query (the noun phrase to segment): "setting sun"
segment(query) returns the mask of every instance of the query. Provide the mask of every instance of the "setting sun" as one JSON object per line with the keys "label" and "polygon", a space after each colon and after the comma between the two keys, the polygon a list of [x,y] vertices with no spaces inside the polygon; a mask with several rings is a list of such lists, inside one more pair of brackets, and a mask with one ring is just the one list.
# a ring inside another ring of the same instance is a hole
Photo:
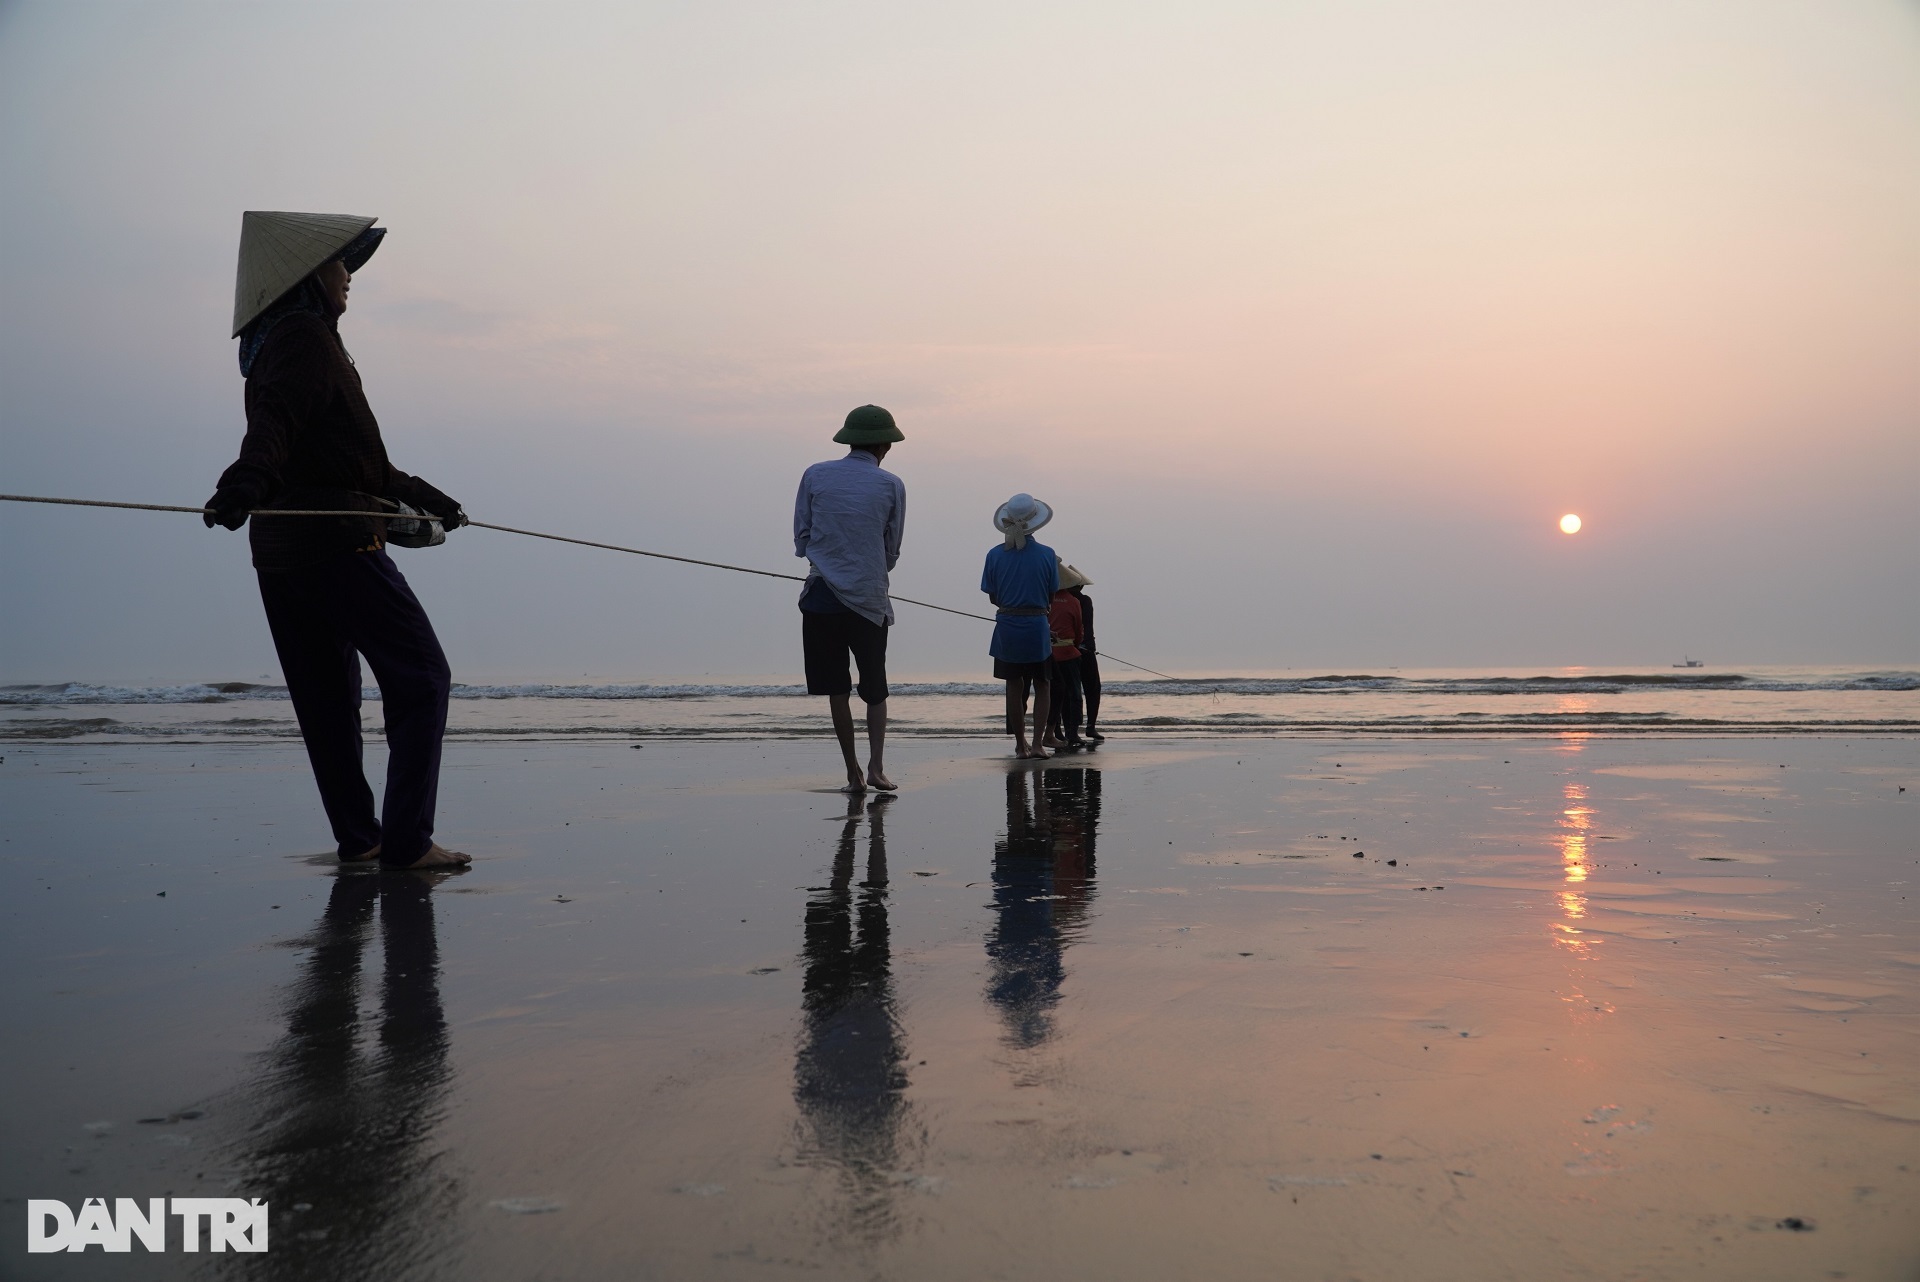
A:
{"label": "setting sun", "polygon": [[1560,518],[1559,527],[1562,532],[1570,535],[1578,532],[1582,527],[1582,520],[1578,515],[1570,513]]}

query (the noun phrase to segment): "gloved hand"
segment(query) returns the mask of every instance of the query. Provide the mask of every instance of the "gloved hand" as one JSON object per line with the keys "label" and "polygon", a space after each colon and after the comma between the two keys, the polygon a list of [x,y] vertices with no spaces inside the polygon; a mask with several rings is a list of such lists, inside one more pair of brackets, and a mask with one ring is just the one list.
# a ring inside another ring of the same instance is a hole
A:
{"label": "gloved hand", "polygon": [[413,496],[401,500],[439,524],[443,532],[454,530],[468,523],[467,516],[460,502],[419,478],[412,478],[413,484],[407,488]]}
{"label": "gloved hand", "polygon": [[209,510],[203,513],[203,521],[208,529],[218,524],[230,530],[238,530],[247,520],[252,504],[248,496],[237,490],[229,488],[220,490],[203,505]]}

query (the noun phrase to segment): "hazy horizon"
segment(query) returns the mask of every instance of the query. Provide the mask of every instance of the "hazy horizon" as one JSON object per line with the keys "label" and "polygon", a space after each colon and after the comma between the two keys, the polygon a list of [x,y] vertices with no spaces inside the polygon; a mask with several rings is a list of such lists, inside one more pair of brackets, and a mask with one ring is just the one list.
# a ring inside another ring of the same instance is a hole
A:
{"label": "hazy horizon", "polygon": [[[475,518],[791,573],[792,487],[854,404],[889,405],[909,438],[886,460],[910,491],[897,592],[973,611],[993,506],[1025,489],[1058,509],[1042,539],[1092,575],[1104,647],[1167,672],[1664,666],[1675,661],[1920,667],[1920,551],[1908,525],[1920,430],[1920,9],[1909,3],[1472,3],[1449,5],[977,5],[958,15],[870,5],[268,5],[0,3],[0,295],[0,491],[196,505],[234,455],[244,426],[228,318],[242,209],[376,214],[391,231],[341,322],[396,464],[457,496]],[[433,616],[460,681],[798,674],[797,586],[473,530],[434,550],[394,553]],[[241,534],[204,530],[193,517],[0,505],[0,682],[249,680],[277,670]],[[902,606],[890,658],[900,676],[987,674],[985,625]]]}
{"label": "hazy horizon", "polygon": [[[1655,676],[1679,668],[1679,675],[1706,678],[1737,676],[1750,680],[1769,681],[1785,677],[1897,673],[1907,677],[1920,671],[1920,664],[1752,664],[1709,662],[1700,670],[1658,661],[1562,666],[1520,664],[1447,667],[1410,667],[1383,665],[1343,670],[1332,664],[1289,668],[1189,669],[1164,675],[1186,684],[1215,682],[1391,679],[1412,682],[1484,677],[1493,678],[1524,677],[1603,680],[1613,676]],[[455,674],[455,688],[532,690],[541,687],[589,689],[647,685],[658,688],[801,686],[803,679],[797,672],[666,672],[626,673],[615,671],[547,672],[491,672],[470,670]],[[112,690],[156,691],[231,684],[279,686],[282,677],[276,662],[250,673],[185,677],[177,674],[6,682],[0,689],[29,690],[67,685]],[[972,667],[948,671],[898,670],[888,665],[892,686],[967,684],[997,691],[999,683]],[[1105,684],[1162,681],[1162,674],[1125,667],[1108,654],[1103,677]],[[368,689],[375,688],[371,672],[362,675]]]}

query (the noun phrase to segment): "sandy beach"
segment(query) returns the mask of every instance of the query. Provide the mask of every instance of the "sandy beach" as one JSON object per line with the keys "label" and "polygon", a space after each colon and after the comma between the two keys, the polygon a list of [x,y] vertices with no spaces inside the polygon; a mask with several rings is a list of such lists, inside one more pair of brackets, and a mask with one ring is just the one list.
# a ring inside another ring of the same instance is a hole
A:
{"label": "sandy beach", "polygon": [[903,740],[897,799],[855,804],[831,793],[830,750],[808,743],[455,743],[447,751],[441,835],[480,856],[464,876],[341,873],[332,865],[303,755],[295,744],[9,744],[0,772],[6,920],[4,1196],[17,1222],[26,1198],[239,1195],[271,1202],[268,1255],[25,1255],[16,1236],[4,1272],[21,1278],[140,1278],[225,1273],[306,1278],[1911,1278],[1920,1261],[1912,1209],[1920,1192],[1920,767],[1906,738],[1571,739],[1431,743],[1141,740],[1022,769],[979,741]]}

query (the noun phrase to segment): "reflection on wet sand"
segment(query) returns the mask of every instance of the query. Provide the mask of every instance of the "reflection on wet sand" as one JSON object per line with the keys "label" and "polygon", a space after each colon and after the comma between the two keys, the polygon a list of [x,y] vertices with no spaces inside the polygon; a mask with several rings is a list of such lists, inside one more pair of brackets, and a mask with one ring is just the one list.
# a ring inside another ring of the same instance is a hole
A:
{"label": "reflection on wet sand", "polygon": [[992,872],[994,923],[985,940],[991,967],[986,997],[1000,1013],[1008,1045],[1023,1050],[1039,1047],[1055,1036],[1053,1013],[1060,999],[1065,949],[1085,931],[1092,894],[1101,796],[1100,769],[1059,767],[1040,770],[1017,770],[1006,775],[1006,831],[995,847]]}
{"label": "reflection on wet sand", "polygon": [[[432,889],[445,875],[350,872],[336,876],[323,915],[305,943],[310,950],[287,1003],[286,1032],[266,1056],[263,1074],[243,1090],[237,1111],[254,1120],[233,1154],[238,1186],[275,1208],[270,1254],[229,1256],[224,1267],[276,1277],[408,1276],[446,1246],[462,1186],[436,1137],[452,1078],[441,999]],[[384,958],[379,1021],[372,1046],[360,1016],[362,957],[377,905]]]}
{"label": "reflection on wet sand", "polygon": [[[870,804],[860,797],[850,798],[827,886],[813,888],[805,910],[803,942],[803,1026],[794,1065],[794,1096],[799,1109],[798,1161],[835,1170],[843,1203],[829,1217],[830,1237],[873,1243],[898,1230],[896,1202],[906,1150],[925,1141],[909,1127],[907,1055],[893,988],[888,913],[888,873],[884,825],[889,796]],[[853,880],[861,820],[868,825],[866,876],[856,887]]]}
{"label": "reflection on wet sand", "polygon": [[1588,785],[1570,781],[1562,784],[1562,807],[1557,824],[1561,888],[1555,893],[1559,916],[1551,922],[1553,944],[1569,955],[1568,968],[1569,987],[1561,997],[1575,1025],[1590,1024],[1615,1013],[1614,1003],[1593,993],[1595,978],[1591,967],[1601,960],[1599,949],[1606,939],[1588,927],[1589,899],[1587,884],[1592,873],[1591,843],[1594,815]]}
{"label": "reflection on wet sand", "polygon": [[1582,958],[1590,956],[1595,941],[1579,928],[1578,923],[1587,916],[1587,897],[1580,889],[1591,873],[1588,846],[1593,811],[1586,803],[1589,794],[1586,785],[1569,782],[1562,786],[1564,805],[1559,821],[1561,871],[1564,887],[1557,895],[1563,921],[1555,923],[1557,945]]}

